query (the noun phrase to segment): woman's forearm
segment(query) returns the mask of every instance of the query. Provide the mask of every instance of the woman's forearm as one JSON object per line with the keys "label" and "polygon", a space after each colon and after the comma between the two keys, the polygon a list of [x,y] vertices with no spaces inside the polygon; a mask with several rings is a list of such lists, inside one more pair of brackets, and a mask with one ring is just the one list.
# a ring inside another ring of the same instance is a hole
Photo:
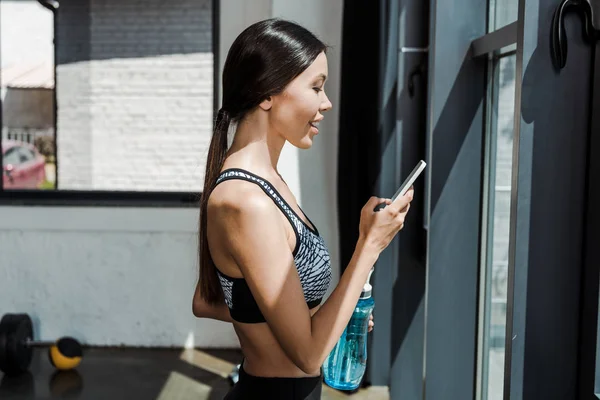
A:
{"label": "woman's forearm", "polygon": [[192,310],[194,315],[199,318],[206,318],[218,320],[226,322],[231,322],[233,321],[230,314],[229,309],[225,303],[223,302],[216,305],[212,305],[205,302],[200,295],[199,288],[197,288],[193,299]]}
{"label": "woman's forearm", "polygon": [[311,319],[312,343],[315,346],[312,353],[315,358],[310,364],[321,365],[342,334],[357,304],[363,287],[367,279],[371,268],[378,259],[379,252],[366,245],[364,241],[359,240],[351,260],[341,277],[337,286],[323,305]]}

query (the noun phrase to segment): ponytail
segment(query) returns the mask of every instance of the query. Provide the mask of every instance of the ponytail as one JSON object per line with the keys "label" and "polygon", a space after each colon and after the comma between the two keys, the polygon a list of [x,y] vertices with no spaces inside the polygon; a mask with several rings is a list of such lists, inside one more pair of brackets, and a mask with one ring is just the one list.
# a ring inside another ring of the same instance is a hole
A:
{"label": "ponytail", "polygon": [[207,237],[207,207],[210,194],[214,188],[224,162],[227,150],[227,135],[231,119],[230,114],[222,108],[217,113],[213,135],[210,144],[207,160],[203,191],[201,195],[200,211],[199,247],[200,293],[202,298],[209,304],[215,304],[223,300],[223,295],[220,284],[215,265],[210,254]]}

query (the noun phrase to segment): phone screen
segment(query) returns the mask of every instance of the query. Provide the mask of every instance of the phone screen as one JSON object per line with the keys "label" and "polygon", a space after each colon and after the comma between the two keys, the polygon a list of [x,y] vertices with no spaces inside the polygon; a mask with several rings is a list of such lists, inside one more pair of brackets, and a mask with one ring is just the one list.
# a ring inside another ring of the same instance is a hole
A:
{"label": "phone screen", "polygon": [[[427,165],[425,161],[420,160],[413,170],[405,180],[391,199],[393,203],[398,197],[402,197],[410,188],[414,183],[415,181],[420,175]],[[384,202],[375,207],[374,211],[378,211],[384,208],[386,205]]]}
{"label": "phone screen", "polygon": [[416,166],[397,191],[392,198],[392,201],[395,201],[398,197],[402,197],[410,188],[425,168],[426,164],[422,159]]}

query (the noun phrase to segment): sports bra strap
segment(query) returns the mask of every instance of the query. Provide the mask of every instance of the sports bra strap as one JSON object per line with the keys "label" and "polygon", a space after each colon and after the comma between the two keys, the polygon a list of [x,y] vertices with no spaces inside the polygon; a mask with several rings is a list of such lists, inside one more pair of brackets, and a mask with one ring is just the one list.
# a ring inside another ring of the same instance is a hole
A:
{"label": "sports bra strap", "polygon": [[246,170],[235,168],[231,168],[223,171],[219,176],[216,182],[215,187],[220,183],[228,180],[237,179],[244,180],[255,184],[259,186],[273,201],[288,219],[297,234],[297,223],[302,223],[302,222],[289,205],[278,192],[270,182]]}

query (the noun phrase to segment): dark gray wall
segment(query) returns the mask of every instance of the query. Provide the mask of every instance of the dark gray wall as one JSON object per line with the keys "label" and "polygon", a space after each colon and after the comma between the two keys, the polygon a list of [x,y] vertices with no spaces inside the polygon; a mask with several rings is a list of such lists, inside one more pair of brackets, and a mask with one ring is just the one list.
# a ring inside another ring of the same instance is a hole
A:
{"label": "dark gray wall", "polygon": [[[485,60],[471,58],[469,52],[471,41],[486,33],[487,10],[485,2],[454,0],[433,2],[431,16],[431,43],[429,85],[428,131],[430,135],[430,217],[428,243],[427,293],[425,308],[427,316],[425,338],[425,399],[465,400],[473,398],[476,356],[478,285],[483,148],[483,110],[485,91]],[[455,15],[461,18],[448,17]]]}
{"label": "dark gray wall", "polygon": [[[397,270],[390,275],[392,279],[385,283],[390,286],[391,300],[391,326],[389,342],[391,349],[389,353],[391,369],[390,376],[390,393],[392,399],[407,400],[422,399],[423,386],[424,316],[426,233],[423,220],[425,199],[425,173],[415,183],[415,196],[408,219],[403,230],[395,242],[392,254],[396,257]],[[420,51],[427,48],[429,41],[429,2],[414,0],[400,1],[397,29],[398,58],[395,124],[395,136],[386,144],[396,152],[395,169],[384,165],[384,172],[395,178],[397,183],[401,182],[414,167],[420,159],[425,159],[427,92],[427,67],[428,53]]]}
{"label": "dark gray wall", "polygon": [[[339,154],[338,199],[340,246],[343,269],[351,257],[356,243],[358,219],[362,207],[371,195],[390,197],[420,159],[425,159],[426,64],[427,53],[400,53],[400,47],[426,47],[428,35],[428,3],[414,0],[380,0],[367,7],[355,2],[344,2],[344,15]],[[423,326],[424,320],[422,308],[425,276],[425,236],[423,227],[424,181],[423,176],[415,184],[416,195],[404,228],[378,260],[372,280],[374,288],[376,328],[370,336],[368,372],[366,381],[376,385],[390,385],[392,398],[409,399],[421,399],[422,389]],[[413,77],[414,91],[411,96],[408,91],[409,76],[415,66],[423,72]],[[367,76],[371,84],[364,85]]]}

